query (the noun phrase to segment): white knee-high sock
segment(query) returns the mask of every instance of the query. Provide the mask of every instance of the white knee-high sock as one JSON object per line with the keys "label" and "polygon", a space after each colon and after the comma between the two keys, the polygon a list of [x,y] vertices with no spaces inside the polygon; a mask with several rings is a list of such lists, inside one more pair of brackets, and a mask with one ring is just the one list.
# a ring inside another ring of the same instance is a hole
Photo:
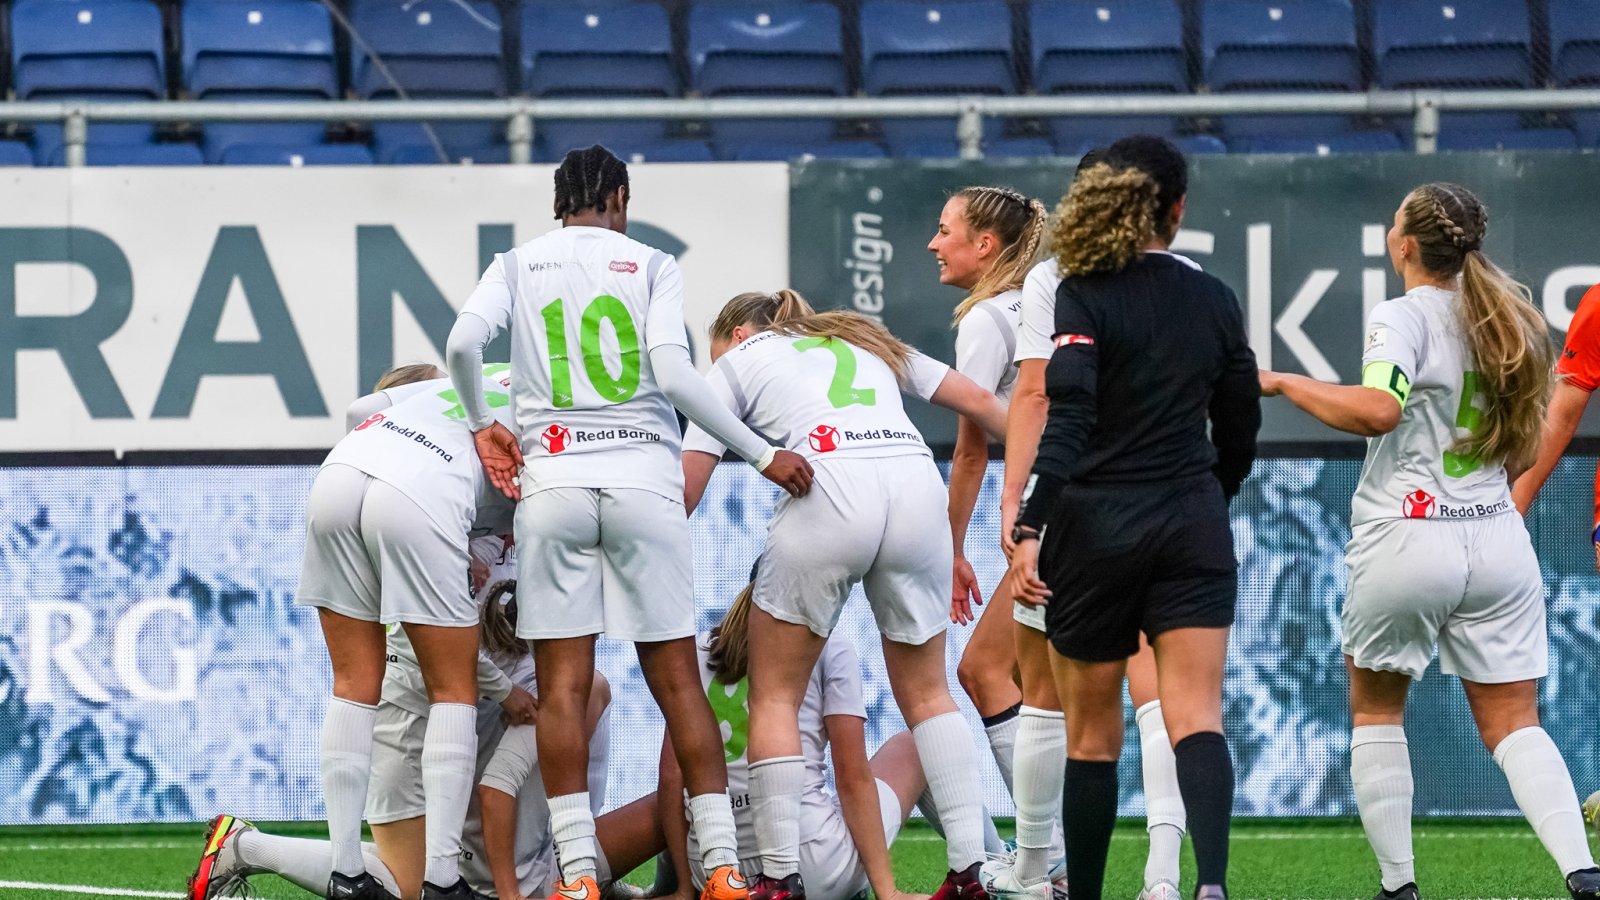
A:
{"label": "white knee-high sock", "polygon": [[739,858],[735,823],[729,798],[725,793],[698,795],[690,798],[689,805],[691,819],[702,855],[703,868],[708,875],[718,867],[728,865],[737,866]]}
{"label": "white knee-high sock", "polygon": [[[917,798],[916,806],[922,813],[927,824],[941,839],[945,839],[945,833],[937,805],[929,791],[925,788]],[[993,823],[992,817],[985,808],[982,820],[984,853],[989,856],[996,856],[1005,852],[1006,846]]]}
{"label": "white knee-high sock", "polygon": [[333,696],[326,713],[321,738],[321,767],[326,813],[328,819],[333,870],[354,877],[364,871],[361,849],[361,824],[364,814],[371,766],[372,744],[376,707]]}
{"label": "white knee-high sock", "polygon": [[962,716],[955,711],[926,719],[911,729],[916,748],[927,780],[929,792],[938,808],[946,838],[948,864],[953,871],[963,871],[984,858],[984,835],[982,823],[985,815],[975,774],[977,754],[973,739]]}
{"label": "white knee-high sock", "polygon": [[761,859],[762,873],[769,878],[782,879],[799,871],[799,854],[800,842],[799,823],[806,762],[801,756],[772,757],[749,765],[748,772],[750,800],[755,819],[757,850]]}
{"label": "white knee-high sock", "polygon": [[426,848],[425,880],[438,887],[451,888],[460,878],[458,867],[464,821],[472,794],[476,752],[476,707],[458,703],[432,703],[430,707],[421,760],[426,816],[425,832]]}
{"label": "white knee-high sock", "polygon": [[1020,712],[1016,746],[1013,796],[1016,806],[1016,831],[1017,853],[1015,871],[1022,884],[1030,886],[1047,878],[1050,863],[1062,855],[1053,845],[1060,839],[1059,818],[1066,750],[1063,713],[1024,706]]}
{"label": "white knee-high sock", "polygon": [[1158,701],[1152,701],[1140,707],[1136,714],[1141,744],[1141,767],[1146,804],[1149,847],[1144,876],[1147,889],[1163,879],[1176,885],[1179,881],[1182,838],[1186,828],[1186,814],[1178,783],[1175,757]]}
{"label": "white knee-high sock", "polygon": [[1019,713],[1022,707],[1018,704],[994,716],[983,718],[984,729],[993,756],[1008,792],[1014,794],[1015,748],[1017,744],[1020,725]]}
{"label": "white knee-high sock", "polygon": [[609,705],[600,716],[595,730],[589,741],[589,755],[587,781],[591,803],[591,811],[597,818],[603,809],[606,801],[609,770],[609,722],[611,711]]}
{"label": "white knee-high sock", "polygon": [[1505,773],[1516,801],[1541,841],[1558,865],[1563,875],[1595,866],[1587,841],[1587,834],[1573,784],[1567,767],[1554,743],[1541,727],[1533,726],[1516,731],[1505,737],[1493,751],[1494,760]]}
{"label": "white knee-high sock", "polygon": [[1403,726],[1359,726],[1353,729],[1351,745],[1351,775],[1356,799],[1365,832],[1379,862],[1383,889],[1393,891],[1415,880],[1411,823],[1414,786],[1407,741]]}
{"label": "white knee-high sock", "polygon": [[[326,892],[332,870],[332,848],[329,842],[307,839],[282,837],[254,831],[244,831],[235,836],[240,861],[252,872],[262,872],[274,874],[307,891],[320,896]],[[376,878],[393,897],[400,897],[400,889],[394,877],[381,860],[372,844],[361,844],[360,849],[363,855],[366,872]]]}
{"label": "white knee-high sock", "polygon": [[595,823],[587,791],[549,798],[548,803],[551,816],[552,835],[555,842],[562,883],[573,886],[581,877],[595,877],[597,873],[597,853],[595,835]]}

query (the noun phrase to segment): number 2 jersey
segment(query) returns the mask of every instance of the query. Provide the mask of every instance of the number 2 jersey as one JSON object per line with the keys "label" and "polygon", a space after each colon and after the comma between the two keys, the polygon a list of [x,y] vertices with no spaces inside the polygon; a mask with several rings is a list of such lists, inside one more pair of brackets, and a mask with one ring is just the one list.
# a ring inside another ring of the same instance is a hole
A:
{"label": "number 2 jersey", "polygon": [[[392,397],[404,397],[395,404],[368,417],[337,443],[322,465],[349,465],[399,490],[449,534],[461,534],[464,542],[469,533],[509,532],[513,507],[509,500],[488,482],[476,453],[473,437],[449,378],[416,383],[388,391]],[[511,368],[504,364],[484,365],[484,394],[497,421],[510,427]]]}
{"label": "number 2 jersey", "polygon": [[1477,518],[1508,513],[1513,507],[1502,460],[1480,460],[1456,449],[1457,441],[1469,435],[1480,419],[1485,398],[1478,394],[1472,355],[1458,321],[1456,293],[1432,286],[1422,286],[1376,306],[1369,317],[1363,363],[1363,384],[1394,394],[1404,404],[1400,423],[1392,432],[1370,439],[1356,494],[1352,502],[1352,525],[1394,518],[1443,519]]}
{"label": "number 2 jersey", "polygon": [[[949,371],[949,366],[913,351],[907,362],[907,379],[903,389],[890,366],[875,355],[841,340],[764,331],[743,341],[722,355],[707,377],[714,392],[742,421],[770,440],[813,461],[851,456],[872,458],[932,454],[904,411],[901,390],[929,400]],[[684,449],[722,455],[724,446],[696,425],[684,437]]]}
{"label": "number 2 jersey", "polygon": [[524,492],[560,487],[641,488],[681,500],[680,436],[674,408],[655,382],[649,358],[649,348],[671,344],[687,347],[681,275],[673,257],[607,228],[569,226],[557,229],[495,258],[461,312],[481,316],[496,331],[510,325],[513,363],[518,373],[513,389],[515,419],[525,461]]}

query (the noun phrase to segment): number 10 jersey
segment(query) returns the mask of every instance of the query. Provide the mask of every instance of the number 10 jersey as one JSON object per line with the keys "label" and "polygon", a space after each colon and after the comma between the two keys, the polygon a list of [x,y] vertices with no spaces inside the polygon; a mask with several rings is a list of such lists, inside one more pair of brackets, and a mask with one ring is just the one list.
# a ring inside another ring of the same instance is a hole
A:
{"label": "number 10 jersey", "polygon": [[562,227],[496,257],[462,312],[476,313],[495,327],[510,323],[513,364],[519,370],[512,386],[515,418],[525,459],[524,493],[562,487],[640,488],[681,500],[680,438],[675,411],[653,377],[649,356],[650,348],[673,343],[687,348],[681,275],[673,257],[604,227]]}

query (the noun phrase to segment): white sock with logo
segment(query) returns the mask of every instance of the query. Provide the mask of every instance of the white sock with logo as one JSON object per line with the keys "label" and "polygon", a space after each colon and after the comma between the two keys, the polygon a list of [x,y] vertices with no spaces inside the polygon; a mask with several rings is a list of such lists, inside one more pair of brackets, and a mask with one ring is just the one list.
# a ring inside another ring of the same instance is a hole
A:
{"label": "white sock with logo", "polygon": [[1515,799],[1544,846],[1557,863],[1563,875],[1595,866],[1587,841],[1587,833],[1569,771],[1557,748],[1542,727],[1533,726],[1518,730],[1505,737],[1493,751],[1493,758],[1506,775]]}
{"label": "white sock with logo", "polygon": [[364,869],[361,848],[361,827],[366,805],[376,707],[334,696],[328,705],[321,734],[320,761],[332,856],[332,869],[349,876],[358,876]]}
{"label": "white sock with logo", "polygon": [[739,858],[735,824],[730,799],[725,793],[707,794],[691,797],[689,801],[691,820],[702,855],[703,868],[709,874],[719,867],[726,865],[737,866]]}
{"label": "white sock with logo", "polygon": [[928,785],[928,790],[938,808],[947,841],[947,861],[952,870],[961,872],[984,858],[984,831],[982,822],[986,817],[976,777],[977,751],[971,734],[960,712],[949,712],[923,721],[911,729],[913,737]]}
{"label": "white sock with logo", "polygon": [[1141,768],[1146,803],[1149,846],[1144,876],[1146,888],[1164,880],[1177,885],[1179,878],[1182,838],[1186,828],[1186,814],[1178,783],[1175,755],[1164,722],[1159,701],[1152,701],[1139,708],[1136,717],[1141,743]]}
{"label": "white sock with logo", "polygon": [[426,882],[441,888],[451,888],[460,878],[458,866],[464,822],[472,795],[477,744],[475,706],[458,703],[434,703],[430,705],[421,758],[421,769],[425,806]]}
{"label": "white sock with logo", "polygon": [[548,798],[552,833],[555,843],[562,884],[573,886],[581,877],[595,877],[597,873],[596,856],[595,823],[587,791]]}
{"label": "white sock with logo", "polygon": [[761,860],[763,876],[780,880],[799,871],[799,823],[805,771],[805,759],[799,756],[771,758],[750,764],[748,770],[750,801],[755,820],[757,848]]}
{"label": "white sock with logo", "polygon": [[1054,846],[1060,837],[1059,820],[1066,751],[1064,713],[1023,706],[1018,717],[1013,794],[1016,807],[1016,835],[1017,851],[1015,872],[1021,884],[1030,885],[1046,880],[1051,862],[1065,855]]}
{"label": "white sock with logo", "polygon": [[[243,831],[229,839],[235,844],[240,863],[253,873],[263,872],[274,874],[315,895],[322,896],[326,893],[332,870],[332,846],[329,842],[309,839],[283,837],[254,831]],[[360,847],[367,873],[373,876],[395,898],[402,894],[395,878],[379,857],[375,847],[363,843]]]}
{"label": "white sock with logo", "polygon": [[1415,881],[1413,844],[1411,821],[1414,786],[1406,736],[1402,726],[1359,726],[1353,729],[1351,745],[1351,775],[1358,808],[1366,834],[1379,862],[1383,888],[1389,892]]}

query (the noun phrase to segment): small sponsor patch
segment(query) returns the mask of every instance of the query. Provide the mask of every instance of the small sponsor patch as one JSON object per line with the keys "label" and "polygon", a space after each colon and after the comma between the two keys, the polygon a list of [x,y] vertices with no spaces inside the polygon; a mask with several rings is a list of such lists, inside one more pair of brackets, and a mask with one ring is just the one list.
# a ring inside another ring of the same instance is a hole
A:
{"label": "small sponsor patch", "polygon": [[1389,329],[1384,326],[1380,326],[1371,329],[1368,333],[1364,349],[1368,352],[1386,347]]}
{"label": "small sponsor patch", "polygon": [[637,263],[632,261],[612,261],[609,265],[610,271],[631,274],[637,273],[638,269]]}
{"label": "small sponsor patch", "polygon": [[1095,339],[1091,336],[1075,334],[1062,334],[1055,337],[1055,346],[1060,347],[1071,345],[1086,345],[1091,346],[1096,344]]}
{"label": "small sponsor patch", "polygon": [[840,441],[840,433],[834,426],[825,425],[819,425],[810,432],[808,436],[809,443],[813,450],[819,452],[829,452],[838,448]]}

